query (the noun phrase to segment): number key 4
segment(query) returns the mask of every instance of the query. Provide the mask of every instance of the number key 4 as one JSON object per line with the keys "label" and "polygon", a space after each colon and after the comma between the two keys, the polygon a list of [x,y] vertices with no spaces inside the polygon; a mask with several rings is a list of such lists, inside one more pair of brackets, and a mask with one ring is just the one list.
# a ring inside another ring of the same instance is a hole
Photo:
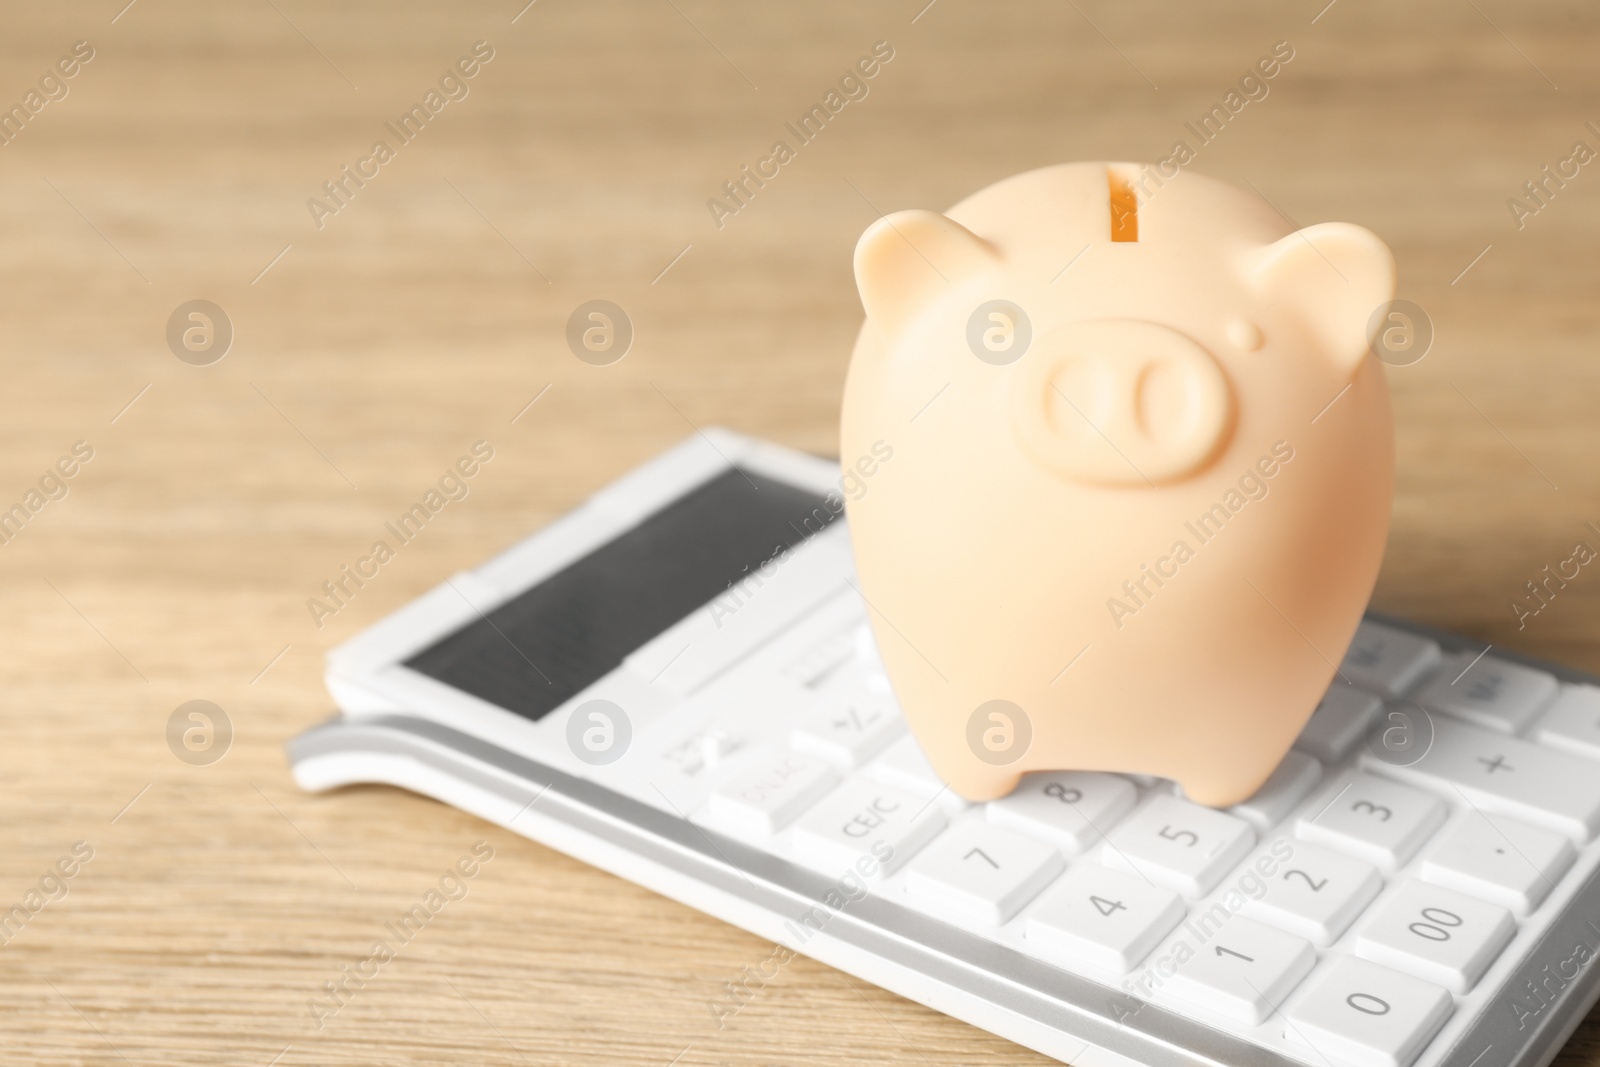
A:
{"label": "number key 4", "polygon": [[1105,868],[1091,862],[1080,862],[1049,890],[1029,914],[1024,937],[1032,949],[1055,964],[1074,969],[1124,974],[1138,964],[1186,915],[1182,898],[1137,876]]}

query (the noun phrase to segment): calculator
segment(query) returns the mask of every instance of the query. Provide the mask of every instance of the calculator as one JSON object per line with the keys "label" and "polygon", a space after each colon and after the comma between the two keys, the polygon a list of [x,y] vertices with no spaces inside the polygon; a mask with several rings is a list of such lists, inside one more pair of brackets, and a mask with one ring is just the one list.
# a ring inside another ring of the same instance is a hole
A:
{"label": "calculator", "polygon": [[1263,1067],[1540,1067],[1552,1058],[1600,994],[1600,679],[1405,622],[1369,615],[1294,748],[1255,796],[1225,811],[1194,804],[1170,780],[1069,770],[1028,774],[1009,797],[968,804],[939,780],[906,727],[878,657],[854,572],[835,463],[713,428],[701,433],[599,492],[571,514],[472,571],[459,574],[329,653],[325,680],[341,714],[291,741],[292,772],[306,790],[382,782],[431,796],[860,978],[1067,1063]]}

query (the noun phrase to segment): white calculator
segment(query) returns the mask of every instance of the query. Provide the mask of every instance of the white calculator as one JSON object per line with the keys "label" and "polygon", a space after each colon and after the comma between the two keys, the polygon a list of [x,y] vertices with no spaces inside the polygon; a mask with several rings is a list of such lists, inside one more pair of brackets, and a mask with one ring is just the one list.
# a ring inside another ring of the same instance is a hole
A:
{"label": "white calculator", "polygon": [[574,512],[475,570],[458,575],[328,654],[327,683],[343,714],[291,743],[294,777],[308,790],[379,781],[429,795],[854,975],[1067,1063],[1254,1067],[1543,1067],[1600,994],[1600,680],[1405,623],[1368,618],[1298,743],[1259,794],[1228,811],[1197,806],[1169,781],[1087,772],[1032,773],[1004,800],[968,805],[938,779],[907,730],[878,661],[853,571],[835,464],[716,429],[697,436],[603,490]]}

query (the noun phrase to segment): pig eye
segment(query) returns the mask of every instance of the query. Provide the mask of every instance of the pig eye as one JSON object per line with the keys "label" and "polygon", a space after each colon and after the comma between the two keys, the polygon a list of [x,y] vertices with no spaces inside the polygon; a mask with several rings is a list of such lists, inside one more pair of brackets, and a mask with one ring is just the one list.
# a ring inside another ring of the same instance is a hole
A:
{"label": "pig eye", "polygon": [[1265,341],[1261,329],[1253,323],[1246,320],[1236,319],[1229,323],[1226,329],[1227,336],[1232,343],[1242,351],[1251,352],[1259,350]]}

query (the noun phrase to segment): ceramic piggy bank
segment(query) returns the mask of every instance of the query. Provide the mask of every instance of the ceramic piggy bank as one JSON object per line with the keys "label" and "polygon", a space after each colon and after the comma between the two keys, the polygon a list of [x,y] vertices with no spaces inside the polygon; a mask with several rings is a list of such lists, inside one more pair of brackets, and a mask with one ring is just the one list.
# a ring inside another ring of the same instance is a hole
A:
{"label": "ceramic piggy bank", "polygon": [[945,214],[911,209],[880,218],[858,241],[854,270],[867,317],[850,364],[842,412],[841,462],[851,472],[848,515],[862,594],[893,691],[935,770],[969,800],[1004,796],[1027,770],[1068,769],[1139,773],[1175,779],[1194,801],[1221,807],[1252,795],[1284,756],[1331,681],[1372,592],[1386,539],[1393,479],[1393,428],[1384,374],[1368,344],[1394,293],[1394,259],[1376,235],[1352,224],[1323,223],[1296,230],[1270,203],[1217,180],[1120,164],[1080,163],[1035,170],[983,189]]}

